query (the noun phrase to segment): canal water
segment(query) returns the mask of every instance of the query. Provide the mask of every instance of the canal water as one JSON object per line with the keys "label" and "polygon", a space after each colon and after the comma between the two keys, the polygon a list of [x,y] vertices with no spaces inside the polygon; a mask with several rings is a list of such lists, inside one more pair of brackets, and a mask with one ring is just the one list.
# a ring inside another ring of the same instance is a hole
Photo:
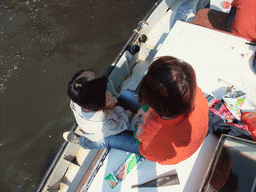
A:
{"label": "canal water", "polygon": [[81,69],[95,69],[99,74],[103,74],[114,60],[117,54],[131,35],[133,30],[157,0],[26,0],[1,0],[0,5],[0,121],[0,164],[1,168],[0,191],[6,192],[35,191],[56,153],[63,142],[62,133],[70,129],[74,122],[74,118],[69,107],[69,100],[67,96],[67,84],[74,73]]}

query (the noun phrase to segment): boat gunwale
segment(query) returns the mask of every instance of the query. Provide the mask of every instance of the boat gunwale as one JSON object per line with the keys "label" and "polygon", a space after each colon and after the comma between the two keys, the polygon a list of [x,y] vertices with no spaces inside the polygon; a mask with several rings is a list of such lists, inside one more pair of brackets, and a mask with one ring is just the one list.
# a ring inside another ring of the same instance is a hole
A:
{"label": "boat gunwale", "polygon": [[[139,31],[141,30],[142,26],[143,23],[146,22],[146,21],[154,11],[164,0],[158,0],[148,12],[144,18],[140,21],[139,20],[138,25],[136,29],[134,29],[132,34],[129,39],[128,39],[126,43],[118,54],[111,66],[108,68],[104,74],[104,76],[109,76],[111,73],[114,67],[116,66],[120,59],[131,44],[135,42],[139,35]],[[179,0],[175,0],[177,1]]]}
{"label": "boat gunwale", "polygon": [[85,192],[86,191],[90,186],[91,182],[92,183],[95,176],[102,165],[110,150],[111,149],[100,149],[96,155],[88,168],[85,173],[78,185],[75,191],[76,192],[80,192],[83,188]]}
{"label": "boat gunwale", "polygon": [[[50,178],[51,175],[54,170],[54,167],[58,164],[59,160],[63,154],[64,151],[68,144],[68,142],[64,141],[60,147],[59,150],[55,156],[52,162],[40,183],[40,184],[36,191],[38,192],[42,191],[45,187],[45,183],[46,184],[48,180],[46,179]],[[77,124],[75,123],[74,123],[71,128],[71,131],[73,131],[77,128]]]}

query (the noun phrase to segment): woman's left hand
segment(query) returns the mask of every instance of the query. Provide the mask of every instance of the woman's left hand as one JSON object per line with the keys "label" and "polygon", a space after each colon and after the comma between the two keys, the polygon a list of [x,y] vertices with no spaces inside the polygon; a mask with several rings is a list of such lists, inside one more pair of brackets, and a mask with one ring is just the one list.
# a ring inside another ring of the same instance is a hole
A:
{"label": "woman's left hand", "polygon": [[134,120],[138,118],[144,119],[143,118],[143,117],[146,112],[144,112],[142,108],[140,108],[134,118]]}

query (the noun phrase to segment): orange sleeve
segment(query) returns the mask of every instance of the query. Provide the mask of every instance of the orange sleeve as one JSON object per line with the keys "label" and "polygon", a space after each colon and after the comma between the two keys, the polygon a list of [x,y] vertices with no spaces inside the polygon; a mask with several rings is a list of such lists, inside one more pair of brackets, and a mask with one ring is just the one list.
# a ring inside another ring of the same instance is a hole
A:
{"label": "orange sleeve", "polygon": [[137,139],[141,142],[140,147],[141,149],[146,150],[146,149],[149,145],[151,141],[155,136],[157,134],[158,126],[156,122],[155,123],[154,115],[152,115],[153,111],[153,110],[151,107],[146,113],[143,119],[143,123],[138,126],[138,129],[136,135]]}
{"label": "orange sleeve", "polygon": [[146,150],[146,149],[149,145],[151,141],[154,137],[156,133],[155,128],[154,130],[155,126],[151,125],[148,124],[148,123],[144,126],[143,127],[143,131],[137,136],[138,140],[142,143],[139,145],[143,146],[143,149]]}

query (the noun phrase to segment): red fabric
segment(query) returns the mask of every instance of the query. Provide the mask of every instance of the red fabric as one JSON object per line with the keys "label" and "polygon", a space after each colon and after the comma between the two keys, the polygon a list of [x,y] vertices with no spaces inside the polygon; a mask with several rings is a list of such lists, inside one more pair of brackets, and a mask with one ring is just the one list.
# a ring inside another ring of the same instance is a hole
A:
{"label": "red fabric", "polygon": [[236,13],[234,20],[231,25],[230,32],[236,35],[244,38],[250,41],[256,41],[256,0],[234,0],[231,5],[237,8]]}
{"label": "red fabric", "polygon": [[242,112],[242,122],[246,125],[248,126],[248,130],[252,135],[254,140],[256,141],[256,112]]}
{"label": "red fabric", "polygon": [[209,110],[207,100],[204,95],[200,88],[197,88],[197,91],[195,99],[195,107],[194,111],[190,113],[188,117],[181,116],[176,118],[172,120],[165,120],[160,117],[151,107],[144,116],[142,125],[139,125],[136,136],[140,142],[139,149],[142,156],[151,161],[157,162],[161,164],[176,164],[190,157],[200,146],[204,140],[206,136],[208,128],[208,116]]}
{"label": "red fabric", "polygon": [[[220,117],[221,117],[222,120],[228,124],[229,124],[236,127],[242,129],[246,129],[244,130],[248,131],[248,127],[242,123],[238,123],[236,118],[229,110],[223,102],[217,99],[216,99],[214,103],[211,104],[210,109],[212,112]],[[221,104],[221,107],[218,109],[219,110],[215,109],[215,105],[219,105],[217,104]]]}

